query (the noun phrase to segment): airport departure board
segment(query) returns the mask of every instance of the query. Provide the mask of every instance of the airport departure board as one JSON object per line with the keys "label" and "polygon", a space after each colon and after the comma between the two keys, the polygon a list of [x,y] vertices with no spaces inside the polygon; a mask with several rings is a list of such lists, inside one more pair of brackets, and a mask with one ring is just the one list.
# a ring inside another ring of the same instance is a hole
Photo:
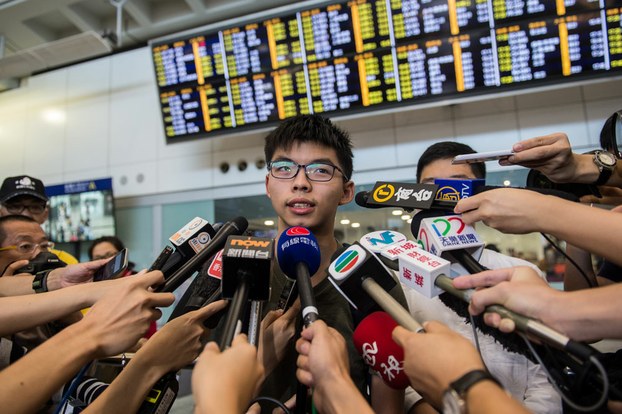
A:
{"label": "airport departure board", "polygon": [[241,25],[207,31],[198,29],[192,33],[151,41],[151,46],[167,143],[172,143],[191,138],[203,138],[243,129],[263,127],[298,114],[320,113],[329,116],[409,105],[476,94],[490,93],[599,76],[618,75],[622,72],[622,0],[352,0],[332,3],[296,3],[299,9],[253,20]]}

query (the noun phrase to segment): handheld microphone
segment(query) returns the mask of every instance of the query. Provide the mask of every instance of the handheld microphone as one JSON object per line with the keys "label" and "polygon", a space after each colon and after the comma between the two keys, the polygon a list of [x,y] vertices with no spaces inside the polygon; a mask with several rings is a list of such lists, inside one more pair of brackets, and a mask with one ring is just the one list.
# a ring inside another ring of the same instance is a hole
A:
{"label": "handheld microphone", "polygon": [[279,265],[284,274],[293,279],[295,278],[298,289],[301,302],[302,314],[303,323],[305,327],[317,320],[319,316],[313,292],[310,277],[318,271],[321,261],[321,254],[319,246],[316,239],[310,231],[304,227],[298,226],[286,229],[279,238],[278,243],[277,256]]}
{"label": "handheld microphone", "polygon": [[392,332],[398,324],[385,312],[373,312],[362,320],[353,333],[353,342],[357,350],[367,365],[369,366],[380,375],[386,384],[395,389],[404,389],[409,386],[409,379],[405,373],[403,365],[404,357],[404,350],[392,338]]}
{"label": "handheld microphone", "polygon": [[[219,250],[215,255],[204,264],[198,274],[180,299],[170,316],[168,322],[176,318],[189,312],[197,310],[214,302],[222,298],[221,282],[222,276],[222,254],[223,250]],[[204,326],[211,329],[215,327],[222,316],[225,312],[225,308],[210,317],[204,321]]]}
{"label": "handheld microphone", "polygon": [[[400,280],[406,285],[414,288],[425,296],[431,298],[438,295],[444,291],[453,295],[469,304],[472,294],[476,291],[472,289],[461,290],[454,287],[451,279],[446,272],[449,268],[449,262],[422,249],[402,254],[398,257],[400,273]],[[486,312],[494,312],[500,314],[502,318],[507,318],[513,320],[518,331],[530,334],[555,347],[566,351],[585,360],[598,351],[588,345],[573,340],[538,321],[516,313],[500,305],[491,305],[486,308]],[[447,264],[434,267],[435,271],[430,271],[429,264],[435,262]],[[416,284],[408,283],[414,278]],[[479,262],[479,266],[485,269]]]}
{"label": "handheld microphone", "polygon": [[[171,236],[169,240],[176,251],[170,253],[164,264],[160,268],[164,275],[166,281],[185,263],[191,258],[204,249],[215,235],[215,231],[208,221],[198,217],[196,217],[189,222]],[[161,254],[166,254],[163,249]]]}
{"label": "handheld microphone", "polygon": [[269,299],[270,291],[270,265],[273,257],[274,243],[272,239],[240,236],[230,236],[226,242],[223,255],[222,294],[224,298],[232,299],[227,316],[224,330],[220,345],[221,351],[230,346],[235,335],[241,329],[243,316],[248,300],[257,301],[264,301]]}
{"label": "handheld microphone", "polygon": [[387,291],[394,287],[398,282],[390,275],[382,264],[374,255],[359,244],[355,243],[344,250],[336,252],[335,258],[329,267],[329,280],[334,286],[350,304],[354,308],[364,313],[369,313],[372,308],[374,302],[393,317],[400,325],[414,332],[422,332],[423,328]]}
{"label": "handheld microphone", "polygon": [[199,269],[202,264],[219,250],[223,248],[229,236],[236,234],[242,234],[246,229],[248,225],[248,221],[243,217],[238,217],[226,223],[225,223],[219,231],[204,248],[186,262],[177,270],[166,279],[165,283],[159,286],[154,290],[157,292],[171,292],[177,288],[195,272]]}

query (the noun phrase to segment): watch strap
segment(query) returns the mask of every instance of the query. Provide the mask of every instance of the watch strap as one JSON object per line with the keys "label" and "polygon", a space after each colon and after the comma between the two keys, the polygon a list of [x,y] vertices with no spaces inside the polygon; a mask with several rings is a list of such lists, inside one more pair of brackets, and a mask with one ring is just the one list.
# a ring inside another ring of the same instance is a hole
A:
{"label": "watch strap", "polygon": [[34,293],[39,293],[48,292],[47,278],[52,269],[47,269],[49,270],[44,270],[36,273],[32,285],[32,289],[36,292]]}
{"label": "watch strap", "polygon": [[450,387],[456,391],[462,398],[470,388],[479,382],[485,380],[490,380],[492,381],[501,387],[501,384],[486,370],[477,369],[468,372],[456,380],[450,383]]}

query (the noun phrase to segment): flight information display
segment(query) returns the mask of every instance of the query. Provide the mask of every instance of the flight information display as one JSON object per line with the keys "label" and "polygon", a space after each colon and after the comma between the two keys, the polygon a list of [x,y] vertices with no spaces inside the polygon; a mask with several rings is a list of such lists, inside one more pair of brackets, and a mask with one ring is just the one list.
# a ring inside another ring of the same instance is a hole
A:
{"label": "flight information display", "polygon": [[492,93],[527,87],[622,73],[622,0],[352,0],[332,3],[297,3],[298,9],[259,19],[250,17],[245,24],[209,30],[198,29],[192,33],[151,41],[151,46],[167,142],[172,143],[191,138],[203,138],[244,129],[264,127],[299,114],[321,113],[330,116],[408,105],[484,93]]}

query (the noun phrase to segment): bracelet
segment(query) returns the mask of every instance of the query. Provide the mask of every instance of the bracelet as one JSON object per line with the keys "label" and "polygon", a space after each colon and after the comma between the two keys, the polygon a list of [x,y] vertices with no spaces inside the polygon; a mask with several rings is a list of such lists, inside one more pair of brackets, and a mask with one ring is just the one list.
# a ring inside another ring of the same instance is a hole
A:
{"label": "bracelet", "polygon": [[32,285],[32,289],[37,293],[41,293],[48,292],[47,280],[49,273],[54,269],[47,269],[49,270],[44,270],[36,273]]}

